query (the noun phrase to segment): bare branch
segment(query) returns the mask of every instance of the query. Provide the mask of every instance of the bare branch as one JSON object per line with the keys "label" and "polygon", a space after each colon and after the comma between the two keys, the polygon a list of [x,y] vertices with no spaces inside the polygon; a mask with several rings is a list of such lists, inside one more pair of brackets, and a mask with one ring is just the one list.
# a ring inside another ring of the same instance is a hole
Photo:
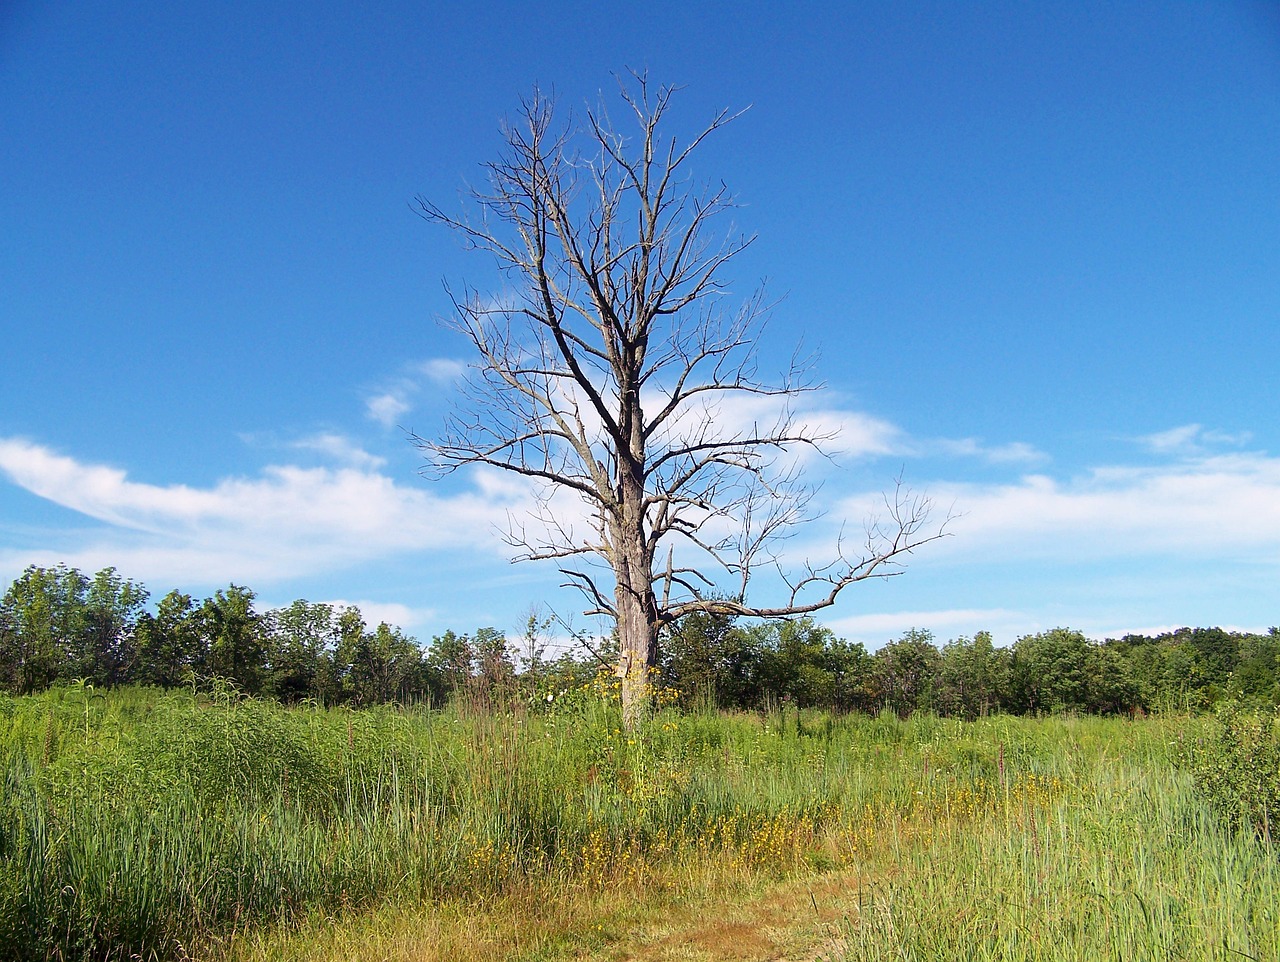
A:
{"label": "bare branch", "polygon": [[[771,617],[809,613],[831,605],[849,584],[899,573],[904,556],[946,532],[927,528],[928,502],[897,488],[882,524],[870,524],[862,551],[788,573],[779,546],[806,519],[814,493],[799,477],[797,454],[821,449],[832,435],[795,414],[794,401],[816,388],[806,363],[794,359],[775,381],[761,375],[755,348],[770,307],[761,291],[730,307],[726,273],[754,240],[725,222],[737,203],[723,183],[694,183],[691,171],[701,145],[741,114],[723,110],[682,143],[666,134],[666,118],[677,88],[651,85],[644,73],[619,78],[622,124],[616,126],[604,101],[587,109],[582,126],[558,119],[553,101],[536,90],[504,129],[505,151],[486,168],[487,185],[469,192],[467,210],[455,215],[420,197],[417,212],[494,258],[506,286],[489,298],[468,289],[452,300],[455,327],[478,355],[458,404],[435,441],[413,436],[440,474],[471,465],[495,468],[529,480],[535,507],[527,519],[510,519],[507,538],[521,560],[595,559],[597,567],[561,567],[567,584],[584,593],[591,613],[615,619],[621,648],[617,670],[631,698],[654,660],[659,627],[694,612]],[[754,571],[777,571],[788,595],[783,604],[757,606],[746,599]],[[586,509],[580,517],[553,498],[559,492]]]}

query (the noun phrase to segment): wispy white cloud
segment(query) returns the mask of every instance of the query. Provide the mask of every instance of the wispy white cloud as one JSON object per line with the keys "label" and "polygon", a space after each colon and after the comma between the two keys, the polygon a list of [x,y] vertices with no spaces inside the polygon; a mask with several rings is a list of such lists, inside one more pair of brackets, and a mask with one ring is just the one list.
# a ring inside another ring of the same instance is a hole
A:
{"label": "wispy white cloud", "polygon": [[[255,477],[226,478],[209,487],[149,484],[131,480],[123,469],[82,462],[26,440],[0,438],[0,473],[29,492],[109,526],[71,544],[42,549],[44,554],[87,569],[111,564],[142,578],[270,582],[303,574],[342,569],[367,561],[412,552],[461,547],[500,554],[502,549],[494,528],[504,523],[508,513],[528,510],[528,491],[478,473],[473,488],[449,496],[402,486],[377,470],[376,459],[366,458],[361,466],[304,468],[293,465],[270,465]],[[6,565],[21,565],[40,560],[14,547],[0,554]]]}
{"label": "wispy white cloud", "polygon": [[[780,460],[783,468],[810,463],[822,453],[841,460],[857,460],[904,453],[906,449],[904,433],[893,424],[863,412],[811,405],[807,398],[791,399],[777,396],[731,393],[724,396],[707,395],[705,399],[690,404],[654,438],[662,444],[678,447],[695,440],[713,439],[725,442],[740,438],[786,434],[817,439],[817,447],[801,443],[791,443]],[[646,402],[646,410],[656,411],[665,399],[657,395]]]}
{"label": "wispy white cloud", "polygon": [[993,445],[987,445],[974,438],[942,439],[931,442],[924,442],[919,445],[919,453],[926,454],[933,452],[953,458],[975,458],[995,465],[1018,464],[1039,464],[1049,460],[1048,455],[1025,442],[1015,442]]}
{"label": "wispy white cloud", "polygon": [[1009,637],[1009,626],[1023,627],[1030,621],[1026,613],[999,608],[987,609],[960,609],[897,611],[851,616],[828,620],[826,625],[839,636],[877,645],[901,636],[911,629],[927,630],[933,634],[938,644],[962,635],[971,636],[978,631],[987,630],[1003,639]]}
{"label": "wispy white cloud", "polygon": [[[1034,473],[1011,483],[985,484],[931,483],[928,492],[937,505],[954,505],[957,516],[951,527],[955,537],[930,550],[957,560],[1056,558],[1065,563],[1156,554],[1177,556],[1187,562],[1226,558],[1274,563],[1280,560],[1280,460],[1255,453],[1192,458],[1157,466],[1104,466],[1067,480]],[[844,499],[836,514],[852,523],[877,511],[877,496],[861,495]]]}
{"label": "wispy white cloud", "polygon": [[1198,422],[1135,438],[1138,444],[1157,454],[1184,455],[1199,454],[1216,447],[1238,447],[1248,443],[1251,438],[1250,432],[1230,433],[1214,430],[1207,430]]}
{"label": "wispy white cloud", "polygon": [[[777,423],[789,410],[792,428],[823,439],[820,449],[841,462],[889,457],[909,459],[974,459],[995,465],[1034,465],[1050,461],[1049,456],[1032,445],[1019,441],[992,444],[977,438],[917,438],[894,423],[866,412],[831,404],[813,404],[820,396],[792,399],[762,395],[732,395],[691,409],[674,427],[687,432],[694,425],[704,420],[712,424],[720,436],[743,436],[759,426],[765,427]],[[796,445],[793,454],[803,461],[812,461],[813,449]]]}
{"label": "wispy white cloud", "polygon": [[1137,438],[1138,443],[1157,453],[1166,453],[1183,451],[1192,445],[1203,428],[1198,424],[1190,424]]}
{"label": "wispy white cloud", "polygon": [[805,424],[820,431],[828,430],[834,435],[827,447],[833,457],[855,459],[904,454],[906,450],[904,434],[898,427],[885,420],[857,411],[834,409],[801,411],[800,418]]}
{"label": "wispy white cloud", "polygon": [[409,631],[416,628],[430,623],[436,619],[437,611],[433,608],[419,608],[400,603],[363,600],[328,599],[323,603],[342,608],[355,608],[359,610],[366,624],[372,626],[383,623]]}
{"label": "wispy white cloud", "polygon": [[402,417],[414,408],[416,401],[428,386],[437,390],[451,390],[465,377],[467,366],[460,360],[449,358],[432,358],[424,361],[413,361],[402,365],[398,372],[384,379],[365,400],[365,412],[368,417],[385,427],[394,427]]}
{"label": "wispy white cloud", "polygon": [[[825,455],[839,462],[870,460],[883,457],[979,459],[995,465],[1044,463],[1049,457],[1028,443],[1017,441],[991,444],[975,438],[947,439],[917,439],[895,423],[867,412],[842,405],[840,397],[830,393],[789,395],[730,390],[699,393],[686,400],[652,436],[651,443],[657,447],[676,447],[711,441],[732,443],[736,439],[786,434],[816,439],[818,444],[792,443],[773,453],[783,474],[792,468],[812,466]],[[397,416],[410,406],[406,399],[422,388],[416,377],[425,376],[434,384],[447,389],[455,386],[467,376],[467,365],[456,359],[438,358],[410,365],[411,377],[402,378],[385,396],[385,403]],[[568,381],[560,379],[552,387],[559,410],[574,414],[594,444],[608,445],[603,423],[593,404]],[[651,384],[646,386],[641,405],[651,418],[664,408],[670,398],[669,386]]]}
{"label": "wispy white cloud", "polygon": [[385,465],[386,459],[379,456],[372,455],[350,439],[342,435],[334,433],[321,433],[292,442],[289,446],[295,449],[315,452],[341,463],[356,467],[377,469]]}
{"label": "wispy white cloud", "polygon": [[366,399],[365,403],[367,416],[386,427],[393,427],[401,416],[411,410],[412,406],[402,393],[390,392],[385,392]]}
{"label": "wispy white cloud", "polygon": [[465,376],[468,366],[460,360],[443,358],[436,358],[423,362],[419,367],[420,372],[425,374],[430,381],[439,386],[446,387],[451,386]]}

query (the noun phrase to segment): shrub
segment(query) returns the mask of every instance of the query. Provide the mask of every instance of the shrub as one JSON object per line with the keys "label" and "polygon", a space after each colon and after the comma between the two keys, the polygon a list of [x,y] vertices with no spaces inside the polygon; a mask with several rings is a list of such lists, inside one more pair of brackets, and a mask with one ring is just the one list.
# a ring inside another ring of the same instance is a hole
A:
{"label": "shrub", "polygon": [[1219,707],[1215,729],[1209,737],[1186,748],[1185,759],[1199,788],[1225,818],[1245,821],[1270,842],[1280,810],[1280,720],[1275,713],[1264,714],[1245,712],[1236,699],[1224,701]]}

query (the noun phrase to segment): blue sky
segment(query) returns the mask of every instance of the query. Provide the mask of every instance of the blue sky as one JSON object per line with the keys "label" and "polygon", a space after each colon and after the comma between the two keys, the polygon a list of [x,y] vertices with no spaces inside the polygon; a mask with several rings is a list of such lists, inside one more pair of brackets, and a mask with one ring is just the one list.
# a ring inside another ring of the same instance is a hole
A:
{"label": "blue sky", "polygon": [[873,648],[914,625],[945,639],[989,628],[1000,642],[1060,624],[1100,636],[1189,624],[1261,629],[1280,622],[1280,163],[1280,12],[1270,3],[605,4],[43,3],[15,0],[0,15],[0,581],[33,564],[113,565],[158,593],[249,584],[266,606],[303,598],[351,602],[420,636],[490,625],[515,632],[533,603],[570,615],[582,605],[550,567],[510,565],[496,529],[523,494],[474,474],[427,482],[404,431],[435,433],[467,346],[437,322],[449,309],[443,281],[499,289],[493,266],[411,211],[420,193],[447,205],[499,148],[498,124],[537,82],[577,109],[628,66],[684,87],[671,118],[675,134],[691,132],[721,107],[751,108],[700,153],[696,175],[726,182],[740,199],[739,224],[760,238],[733,269],[734,289],[748,294],[763,279],[780,299],[761,352],[782,357],[803,339],[827,388],[809,411],[845,425],[837,464],[814,470],[825,515],[796,539],[795,550],[819,558],[899,474],[955,517],[949,539],[921,550],[902,578],[852,587],[822,621]]}

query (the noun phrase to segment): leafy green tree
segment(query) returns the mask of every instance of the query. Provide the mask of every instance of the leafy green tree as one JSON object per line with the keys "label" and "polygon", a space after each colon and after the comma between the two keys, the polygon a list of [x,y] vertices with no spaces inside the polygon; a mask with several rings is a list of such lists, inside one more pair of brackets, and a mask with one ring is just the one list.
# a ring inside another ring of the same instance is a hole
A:
{"label": "leafy green tree", "polygon": [[870,715],[878,709],[878,692],[875,668],[875,657],[869,654],[861,643],[852,643],[842,639],[832,639],[827,646],[826,666],[833,678],[833,695],[832,710],[839,712],[859,711]]}
{"label": "leafy green tree", "polygon": [[208,650],[208,668],[214,675],[232,681],[245,693],[255,695],[261,692],[267,669],[267,646],[262,618],[253,608],[254,592],[245,587],[232,584],[225,590],[217,590],[213,597],[205,600],[198,612],[197,619]]}
{"label": "leafy green tree", "polygon": [[1087,707],[1089,712],[1096,714],[1130,714],[1147,707],[1143,702],[1141,688],[1133,673],[1130,663],[1117,646],[1105,645],[1090,645],[1087,654]]}
{"label": "leafy green tree", "polygon": [[13,601],[8,593],[0,604],[0,689],[15,694],[25,694],[47,686],[53,677],[54,667],[50,658],[47,663],[41,661],[37,652],[30,646],[31,636],[23,633],[20,624],[20,618]]}
{"label": "leafy green tree", "polygon": [[352,700],[356,695],[356,684],[352,677],[352,669],[362,645],[367,626],[359,609],[353,606],[338,612],[336,629],[337,635],[334,649],[322,667],[322,676],[318,683],[321,700],[328,704],[338,704]]}
{"label": "leafy green tree", "polygon": [[46,688],[60,677],[71,678],[70,653],[80,647],[79,637],[84,633],[84,599],[88,582],[78,570],[60,565],[53,568],[30,566],[10,586],[0,604],[6,629],[0,639],[5,648],[0,653],[0,673],[10,691],[25,695]]}
{"label": "leafy green tree", "polygon": [[759,701],[756,683],[760,671],[761,651],[758,636],[737,628],[733,615],[701,612],[693,612],[671,625],[664,635],[662,649],[662,673],[665,684],[678,690],[684,706],[699,704],[722,708],[747,708]]}
{"label": "leafy green tree", "polygon": [[470,636],[457,634],[451,630],[446,630],[443,635],[434,637],[426,658],[426,664],[445,698],[466,692],[476,671],[476,653]]}
{"label": "leafy green tree", "polygon": [[1180,640],[1173,636],[1167,636],[1160,640],[1161,667],[1160,672],[1157,704],[1161,707],[1185,710],[1202,710],[1210,707],[1214,699],[1209,691],[1211,684],[1204,670],[1199,653],[1188,641]]}
{"label": "leafy green tree", "polygon": [[901,639],[889,643],[877,651],[875,657],[879,691],[884,706],[903,718],[916,711],[936,711],[936,697],[942,658],[932,639],[932,634],[926,630],[910,629]]}
{"label": "leafy green tree", "polygon": [[82,634],[72,655],[73,665],[70,670],[78,677],[88,678],[100,686],[112,686],[132,681],[131,675],[137,660],[136,629],[150,594],[142,585],[119,576],[114,568],[108,567],[98,572],[85,591]]}
{"label": "leafy green tree", "polygon": [[979,630],[972,640],[963,636],[950,642],[942,649],[937,700],[937,708],[940,714],[969,719],[986,716],[1001,710],[1008,696],[1010,669],[1010,653],[1007,649],[995,647],[989,632]]}
{"label": "leafy green tree", "polygon": [[1144,709],[1164,704],[1161,681],[1163,673],[1164,657],[1160,644],[1153,639],[1139,635],[1127,635],[1120,639],[1108,639],[1103,642],[1103,647],[1110,649],[1122,659],[1136,689],[1136,704]]}
{"label": "leafy green tree", "polygon": [[347,682],[353,703],[361,706],[407,700],[421,691],[422,652],[414,640],[382,621],[374,631],[363,633],[356,644],[350,664]]}
{"label": "leafy green tree", "polygon": [[155,615],[145,612],[140,615],[136,631],[136,665],[132,677],[139,683],[168,688],[177,687],[185,682],[192,673],[199,674],[206,672],[209,654],[208,641],[203,632],[192,597],[175,589],[166,594],[158,603]]}
{"label": "leafy green tree", "polygon": [[366,629],[366,624],[359,608],[355,606],[348,606],[336,612],[335,640],[333,649],[320,665],[320,676],[317,680],[318,697],[324,704],[340,704],[350,699],[351,693],[349,678],[353,655]]}
{"label": "leafy green tree", "polygon": [[836,674],[832,668],[830,654],[835,638],[831,631],[806,616],[795,620],[771,620],[748,629],[748,635],[759,648],[760,656],[757,684],[760,699],[779,699],[792,702],[799,707],[830,707],[836,702]]}
{"label": "leafy green tree", "polygon": [[1239,664],[1240,654],[1236,638],[1221,628],[1198,628],[1187,631],[1189,642],[1197,653],[1199,662],[1210,684],[1222,689],[1227,687],[1231,675]]}
{"label": "leafy green tree", "polygon": [[1056,628],[1048,631],[1019,638],[1013,648],[1011,667],[1011,690],[1013,705],[1018,712],[1029,714],[1062,711],[1085,711],[1088,707],[1088,672],[1089,644],[1083,633],[1065,628]]}
{"label": "leafy green tree", "polygon": [[269,665],[265,690],[281,701],[291,703],[307,698],[330,701],[333,695],[332,670],[333,658],[342,635],[340,613],[331,605],[298,599],[287,607],[269,612],[264,621],[267,636]]}
{"label": "leafy green tree", "polygon": [[1232,673],[1230,683],[1232,690],[1239,693],[1243,701],[1252,706],[1262,708],[1270,708],[1280,703],[1280,633],[1274,627],[1267,635],[1251,634],[1243,635],[1238,638],[1239,661]]}
{"label": "leafy green tree", "polygon": [[0,652],[0,671],[14,690],[35,691],[59,679],[68,681],[81,678],[101,687],[127,682],[135,658],[134,643],[135,630],[148,596],[143,586],[119,577],[113,568],[104,568],[91,580],[75,568],[60,565],[50,568],[31,566],[11,585],[1,603],[9,629],[5,652]]}
{"label": "leafy green tree", "polygon": [[[1130,645],[1130,659],[1139,683],[1151,704],[1161,707],[1200,710],[1212,707],[1230,691],[1242,693],[1247,685],[1252,693],[1246,697],[1257,704],[1268,704],[1273,669],[1264,650],[1270,645],[1263,636],[1228,632],[1220,628],[1184,628],[1149,639],[1141,636],[1128,636],[1123,640]],[[1158,667],[1132,656],[1134,646],[1139,644],[1154,646],[1159,655]]]}

